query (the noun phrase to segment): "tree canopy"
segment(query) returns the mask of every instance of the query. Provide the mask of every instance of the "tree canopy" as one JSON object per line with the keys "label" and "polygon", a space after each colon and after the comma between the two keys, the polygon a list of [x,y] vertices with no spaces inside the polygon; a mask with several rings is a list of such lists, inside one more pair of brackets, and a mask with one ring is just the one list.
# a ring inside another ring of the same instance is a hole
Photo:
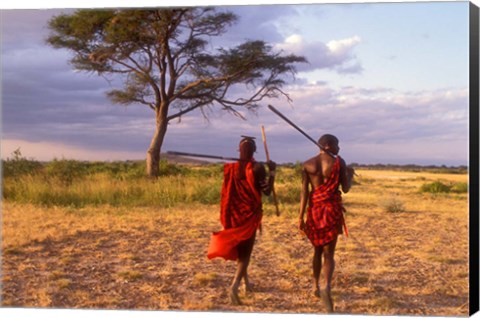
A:
{"label": "tree canopy", "polygon": [[[78,10],[71,14],[62,14],[49,20],[49,27],[52,32],[46,41],[55,48],[71,50],[74,54],[70,62],[75,69],[95,73],[102,76],[117,75],[123,79],[123,87],[114,89],[106,93],[112,102],[125,105],[138,104],[150,107],[156,114],[156,129],[148,153],[160,153],[168,122],[198,108],[206,116],[205,109],[216,106],[244,119],[239,110],[244,109],[255,111],[264,98],[289,97],[282,89],[287,79],[285,75],[295,75],[295,63],[306,62],[304,57],[274,51],[272,46],[262,41],[250,40],[229,48],[211,48],[211,38],[222,36],[238,18],[235,14],[211,7],[199,8],[186,8]],[[238,94],[240,85],[243,89],[242,94]]]}

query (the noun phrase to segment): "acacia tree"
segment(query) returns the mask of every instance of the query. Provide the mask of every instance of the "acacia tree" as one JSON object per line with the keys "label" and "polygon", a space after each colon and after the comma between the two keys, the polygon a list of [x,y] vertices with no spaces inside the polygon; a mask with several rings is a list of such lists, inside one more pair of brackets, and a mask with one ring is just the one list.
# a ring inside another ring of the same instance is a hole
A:
{"label": "acacia tree", "polygon": [[[198,108],[205,117],[207,109],[215,106],[241,117],[240,109],[255,111],[259,106],[259,102],[266,97],[290,97],[280,89],[285,83],[284,75],[295,75],[294,63],[307,61],[302,57],[274,52],[271,46],[262,41],[247,41],[235,47],[211,49],[209,44],[211,39],[222,35],[238,19],[232,12],[221,12],[213,8],[193,8],[78,10],[71,14],[62,14],[51,19],[48,24],[51,33],[46,41],[55,48],[67,49],[74,53],[70,62],[75,69],[102,75],[118,75],[123,81],[123,88],[109,91],[107,95],[112,102],[127,105],[136,103],[148,106],[154,111],[156,126],[146,157],[147,175],[158,176],[161,149],[169,122]],[[248,88],[246,97],[236,97],[231,91],[239,85],[244,85]]]}

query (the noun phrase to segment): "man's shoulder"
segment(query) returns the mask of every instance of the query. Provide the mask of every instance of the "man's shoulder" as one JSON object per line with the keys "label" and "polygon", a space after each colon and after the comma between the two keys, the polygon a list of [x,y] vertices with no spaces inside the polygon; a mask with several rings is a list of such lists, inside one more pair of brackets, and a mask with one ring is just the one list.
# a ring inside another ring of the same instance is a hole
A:
{"label": "man's shoulder", "polygon": [[266,171],[264,166],[262,163],[258,162],[252,162],[252,170],[255,177],[255,179],[260,180],[264,178],[265,178]]}
{"label": "man's shoulder", "polygon": [[304,167],[307,166],[314,165],[316,166],[318,164],[320,156],[318,155],[315,156],[310,158],[305,161],[304,161],[303,165]]}
{"label": "man's shoulder", "polygon": [[309,173],[316,173],[316,172],[318,169],[319,163],[319,159],[318,155],[305,160],[303,164],[303,170],[304,170]]}
{"label": "man's shoulder", "polygon": [[265,170],[265,168],[263,164],[259,162],[255,161],[253,162],[252,163],[252,167],[254,171]]}

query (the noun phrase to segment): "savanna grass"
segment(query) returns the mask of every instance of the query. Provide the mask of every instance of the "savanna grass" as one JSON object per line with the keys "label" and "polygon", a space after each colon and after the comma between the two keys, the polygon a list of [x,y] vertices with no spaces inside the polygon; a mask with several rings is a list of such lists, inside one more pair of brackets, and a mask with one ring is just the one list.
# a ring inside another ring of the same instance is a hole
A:
{"label": "savanna grass", "polygon": [[[26,165],[25,161],[21,161],[22,167],[19,171],[19,162],[3,162],[9,169],[4,173],[3,184],[3,199],[12,202],[27,203],[45,206],[60,206],[83,207],[90,205],[139,206],[171,207],[181,204],[197,203],[202,204],[217,204],[220,200],[220,195],[223,176],[223,164],[213,164],[198,166],[172,164],[165,161],[160,162],[160,171],[161,177],[154,179],[145,177],[145,167],[143,163],[135,162],[115,162],[111,163],[93,162],[83,162],[71,160],[54,160],[47,163]],[[278,194],[284,204],[297,202],[300,194],[298,185],[300,180],[294,168],[279,168],[280,172],[277,182]],[[23,168],[27,166],[36,168],[28,170]]]}
{"label": "savanna grass", "polygon": [[[206,261],[205,257],[211,233],[222,227],[218,219],[219,200],[210,205],[202,204],[198,196],[221,191],[222,165],[200,166],[178,166],[169,170],[170,164],[162,162],[162,178],[150,180],[130,172],[134,165],[105,169],[100,164],[97,171],[75,176],[68,185],[42,170],[21,181],[23,177],[7,177],[3,183],[11,188],[3,207],[3,248],[5,259],[2,274],[3,305],[23,307],[53,307],[65,300],[64,305],[79,308],[128,308],[158,310],[194,310],[270,312],[322,313],[325,308],[310,294],[312,248],[307,239],[298,233],[298,199],[301,178],[295,167],[282,165],[278,167],[276,186],[281,215],[277,218],[272,201],[265,201],[262,233],[258,235],[251,263],[251,279],[259,287],[255,294],[240,293],[247,305],[241,308],[230,306],[225,293],[235,272],[235,264],[219,260]],[[348,211],[345,215],[349,236],[338,240],[333,291],[337,311],[350,314],[464,316],[468,314],[468,197],[466,193],[444,193],[440,195],[418,192],[422,184],[440,180],[448,186],[468,182],[468,175],[357,169],[357,183],[343,198]],[[26,191],[48,192],[76,196],[81,205],[96,195],[97,200],[115,200],[118,204],[147,205],[151,206],[88,206],[79,208],[68,206],[42,206],[15,202],[11,190],[17,190],[17,199],[29,201]],[[388,213],[382,208],[381,201],[393,197],[408,207],[403,213]],[[445,246],[456,246],[444,254]],[[41,191],[33,188],[44,185]]]}
{"label": "savanna grass", "polygon": [[[3,199],[12,202],[36,204],[44,206],[57,206],[84,207],[89,205],[136,206],[174,207],[180,204],[219,204],[223,174],[223,164],[210,164],[201,166],[172,164],[166,161],[160,161],[160,178],[154,179],[145,177],[145,162],[84,162],[72,160],[54,160],[45,164],[23,158],[17,154],[14,159],[3,161]],[[301,164],[279,165],[275,185],[277,199],[280,206],[295,204],[299,203],[301,187]],[[405,179],[405,183],[410,183],[421,193],[447,193],[463,194],[468,192],[468,183],[450,180],[443,182],[433,180],[418,187],[415,179]],[[376,195],[384,197],[384,193],[377,193],[379,188],[375,186],[376,179],[369,177],[366,171],[358,177],[355,184],[367,190],[374,202]],[[393,210],[397,212],[404,209],[402,205],[390,203],[387,212]],[[393,183],[383,183],[383,189],[398,186]],[[271,195],[265,202],[273,203],[273,199]]]}
{"label": "savanna grass", "polygon": [[170,207],[181,202],[187,203],[191,202],[212,203],[217,203],[220,198],[221,179],[212,177],[202,179],[178,175],[174,176],[166,176],[153,180],[146,178],[140,178],[132,180],[123,180],[113,179],[105,173],[99,173],[86,177],[77,179],[66,185],[63,179],[51,178],[44,180],[40,177],[29,175],[14,179],[4,179],[3,197],[7,200],[16,202],[38,204],[46,206],[69,206],[80,207],[88,205],[98,205],[107,204],[115,206],[123,205],[128,206],[147,206]]}

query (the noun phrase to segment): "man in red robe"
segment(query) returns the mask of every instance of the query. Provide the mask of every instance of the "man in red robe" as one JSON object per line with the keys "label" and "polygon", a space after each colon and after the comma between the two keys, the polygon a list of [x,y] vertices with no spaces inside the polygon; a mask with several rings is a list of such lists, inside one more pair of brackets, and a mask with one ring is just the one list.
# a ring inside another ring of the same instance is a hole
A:
{"label": "man in red robe", "polygon": [[221,194],[220,220],[224,230],[212,234],[207,255],[209,259],[221,257],[227,260],[237,260],[237,269],[229,293],[232,303],[237,305],[241,304],[238,294],[238,288],[243,277],[246,289],[251,292],[251,286],[248,279],[247,271],[256,235],[256,230],[261,226],[262,212],[262,194],[270,195],[274,182],[276,164],[272,161],[267,162],[269,169],[269,175],[267,179],[265,167],[253,159],[253,155],[257,148],[253,137],[244,137],[239,144],[240,157],[238,162],[224,164],[224,177]]}
{"label": "man in red robe", "polygon": [[[337,155],[339,151],[338,140],[334,135],[326,134],[321,137],[318,142],[322,147],[318,155],[308,160],[303,164],[302,177],[302,186],[300,206],[299,225],[300,230],[304,232],[314,247],[313,270],[314,284],[313,288],[315,296],[322,298],[328,312],[333,312],[333,303],[331,297],[331,283],[335,265],[334,254],[338,235],[343,233],[343,227],[348,235],[343,215],[344,209],[342,203],[340,185],[344,194],[350,190],[354,172],[353,168],[347,167],[343,159]],[[323,266],[326,284],[324,290],[320,291],[319,281],[322,268],[322,254],[325,260]],[[307,212],[306,223],[304,219],[305,209]]]}

